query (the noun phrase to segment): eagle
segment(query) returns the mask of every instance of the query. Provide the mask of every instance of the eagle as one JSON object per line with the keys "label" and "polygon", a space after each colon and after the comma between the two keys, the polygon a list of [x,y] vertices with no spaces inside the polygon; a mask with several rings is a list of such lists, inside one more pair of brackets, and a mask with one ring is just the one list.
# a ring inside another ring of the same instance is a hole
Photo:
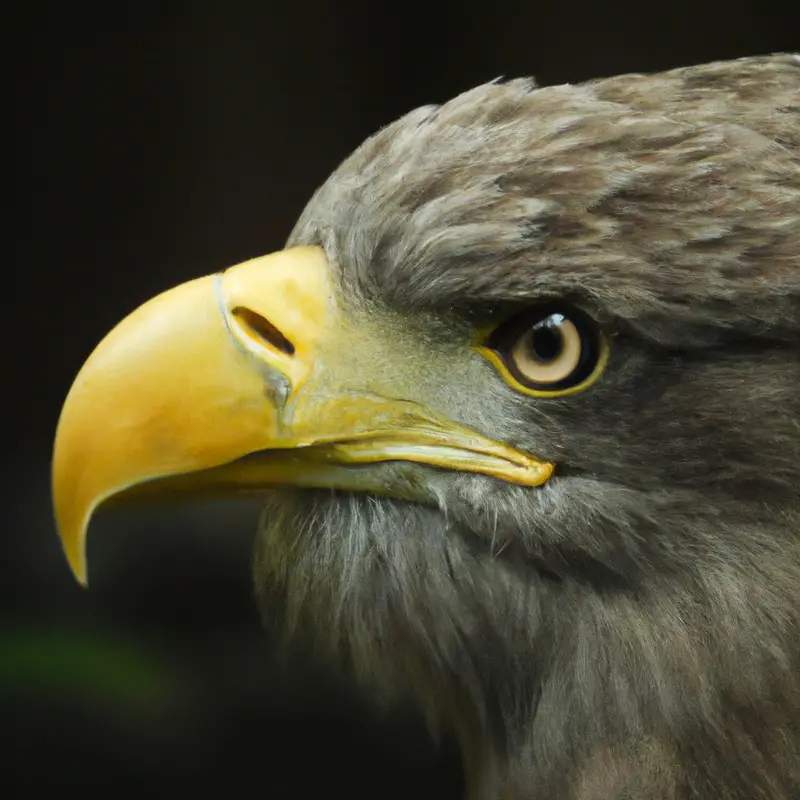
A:
{"label": "eagle", "polygon": [[420,107],[379,131],[345,159],[307,203],[283,249],[172,288],[135,310],[102,340],[77,375],[60,413],[52,460],[53,504],[65,554],[78,581],[86,585],[85,532],[98,508],[217,494],[260,493],[265,501],[253,557],[255,588],[266,625],[283,641],[349,678],[384,709],[411,697],[432,728],[459,742],[468,800],[787,800],[800,790],[800,55],[783,53],[541,88],[528,79],[490,81],[443,104]]}

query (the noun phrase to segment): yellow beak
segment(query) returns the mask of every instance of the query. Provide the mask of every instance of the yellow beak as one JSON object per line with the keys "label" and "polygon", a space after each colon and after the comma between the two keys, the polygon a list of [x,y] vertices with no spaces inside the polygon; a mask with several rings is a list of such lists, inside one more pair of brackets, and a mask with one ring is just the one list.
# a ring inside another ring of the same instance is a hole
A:
{"label": "yellow beak", "polygon": [[327,261],[321,248],[304,246],[255,259],[218,274],[188,282],[154,298],[129,315],[99,344],[79,373],[65,401],[55,439],[52,480],[56,521],[69,564],[79,582],[87,584],[85,540],[90,517],[101,504],[114,499],[183,492],[260,490],[282,484],[393,493],[373,480],[358,465],[395,460],[419,462],[442,468],[483,473],[533,487],[549,479],[553,466],[427,412],[421,405],[340,386],[327,366],[341,331],[349,327],[337,308]]}

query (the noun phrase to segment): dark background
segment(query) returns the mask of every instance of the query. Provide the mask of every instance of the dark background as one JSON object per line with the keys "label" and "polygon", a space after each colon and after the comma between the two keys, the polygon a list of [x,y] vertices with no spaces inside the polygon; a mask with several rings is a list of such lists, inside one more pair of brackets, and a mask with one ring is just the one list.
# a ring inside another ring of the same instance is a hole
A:
{"label": "dark background", "polygon": [[344,790],[349,797],[458,797],[458,763],[449,744],[436,750],[414,717],[379,719],[343,687],[304,664],[281,667],[260,627],[251,596],[249,558],[259,505],[254,502],[102,516],[94,523],[90,543],[91,591],[80,590],[68,572],[53,526],[49,494],[49,456],[60,404],[82,362],[106,331],[145,299],[179,282],[280,248],[310,193],[363,138],[417,105],[438,102],[489,78],[533,75],[544,85],[632,71],[658,70],[709,60],[800,48],[800,31],[789,1],[728,3],[500,2],[367,5],[343,2],[198,2],[169,5],[113,4],[84,10],[70,3],[28,3],[4,26],[13,65],[11,187],[6,222],[13,246],[3,259],[3,495],[0,559],[0,783],[22,798],[54,780],[87,796],[172,793],[205,788],[234,796],[315,797]]}

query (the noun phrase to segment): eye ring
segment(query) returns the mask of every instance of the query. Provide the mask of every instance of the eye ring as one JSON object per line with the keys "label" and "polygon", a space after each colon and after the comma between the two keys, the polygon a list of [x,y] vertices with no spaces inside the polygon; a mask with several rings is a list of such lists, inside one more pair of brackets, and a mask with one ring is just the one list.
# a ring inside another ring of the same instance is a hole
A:
{"label": "eye ring", "polygon": [[549,303],[526,311],[501,324],[487,335],[476,349],[494,365],[509,384],[518,391],[537,397],[559,397],[582,391],[594,383],[605,368],[609,353],[608,341],[595,320],[583,310],[563,303]]}

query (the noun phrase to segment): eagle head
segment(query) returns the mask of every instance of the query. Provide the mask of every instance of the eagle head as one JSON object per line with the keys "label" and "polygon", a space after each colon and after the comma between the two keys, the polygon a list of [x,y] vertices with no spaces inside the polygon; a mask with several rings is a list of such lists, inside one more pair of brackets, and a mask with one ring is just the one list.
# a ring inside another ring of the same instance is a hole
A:
{"label": "eagle head", "polygon": [[56,515],[67,556],[79,580],[86,582],[85,537],[90,517],[101,506],[190,493],[260,491],[265,503],[254,559],[257,593],[268,625],[289,642],[353,677],[383,703],[413,696],[433,726],[453,732],[461,744],[470,798],[788,798],[800,777],[800,59],[781,54],[543,89],[524,79],[480,86],[440,106],[421,107],[380,131],[346,159],[309,201],[283,250],[179,286],[143,305],[111,332],[85,363],[66,400],[56,436],[52,474]]}

